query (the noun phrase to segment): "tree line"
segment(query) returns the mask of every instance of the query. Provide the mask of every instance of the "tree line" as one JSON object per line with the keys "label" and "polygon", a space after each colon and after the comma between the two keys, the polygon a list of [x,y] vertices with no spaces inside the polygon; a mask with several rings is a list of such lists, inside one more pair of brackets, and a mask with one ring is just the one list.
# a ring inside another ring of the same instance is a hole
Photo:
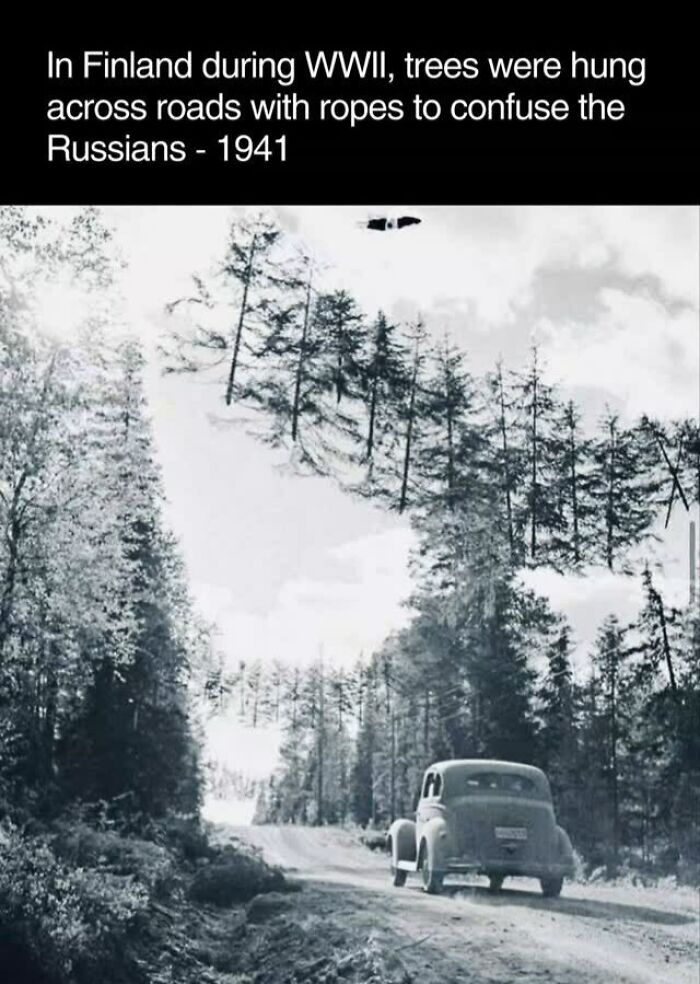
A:
{"label": "tree line", "polygon": [[[287,449],[298,470],[335,477],[346,490],[428,523],[449,527],[456,515],[493,513],[507,542],[507,563],[513,568],[546,565],[564,572],[603,562],[611,570],[630,571],[632,549],[653,535],[654,522],[674,497],[697,502],[700,485],[700,447],[696,420],[661,421],[645,416],[629,425],[610,407],[591,428],[578,405],[549,380],[536,347],[522,370],[508,370],[500,363],[482,377],[471,372],[466,355],[447,338],[435,342],[422,322],[396,325],[382,312],[369,317],[345,289],[326,290],[312,257],[263,215],[232,222],[225,251],[209,273],[194,275],[192,293],[167,306],[175,319],[163,347],[167,372],[216,374],[224,404],[235,409],[232,418],[270,446]],[[453,559],[444,556],[441,564],[446,577]]]}
{"label": "tree line", "polygon": [[[115,341],[113,278],[118,265],[113,241],[95,209],[80,210],[70,222],[51,221],[22,208],[0,208],[0,701],[0,809],[5,813],[51,817],[75,804],[112,804],[122,815],[160,816],[170,809],[197,812],[200,793],[200,769],[190,694],[205,641],[190,606],[177,548],[161,517],[163,495],[142,387],[143,357],[135,341]],[[75,306],[72,342],[63,344],[42,329],[41,298],[60,287],[61,304]]]}
{"label": "tree line", "polygon": [[304,666],[256,661],[226,671],[223,663],[210,671],[206,693],[216,713],[233,714],[252,727],[279,726],[282,737],[280,763],[268,782],[256,787],[258,821],[320,824],[354,822],[379,828],[414,810],[423,771],[432,761],[456,757],[493,757],[532,763],[547,770],[559,815],[589,867],[604,865],[613,874],[622,861],[667,871],[680,859],[697,865],[697,819],[700,796],[698,719],[700,715],[700,619],[692,605],[682,611],[666,603],[648,568],[642,574],[644,604],[634,622],[623,625],[613,613],[605,618],[588,653],[585,672],[573,672],[571,627],[547,603],[510,576],[460,590],[459,597],[426,594],[415,600],[417,611],[408,627],[388,637],[377,652],[344,669],[316,661]]}

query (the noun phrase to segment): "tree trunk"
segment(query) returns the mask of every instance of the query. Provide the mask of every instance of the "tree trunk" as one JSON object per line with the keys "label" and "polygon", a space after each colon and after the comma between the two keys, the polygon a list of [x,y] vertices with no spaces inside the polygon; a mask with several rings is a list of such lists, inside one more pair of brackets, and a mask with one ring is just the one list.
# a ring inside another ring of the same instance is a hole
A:
{"label": "tree trunk", "polygon": [[253,696],[252,719],[252,726],[255,730],[257,726],[259,697],[260,683],[259,671],[256,671],[253,680]]}
{"label": "tree trunk", "polygon": [[394,709],[392,707],[391,716],[391,751],[390,774],[390,817],[392,823],[396,816],[396,722]]}
{"label": "tree trunk", "polygon": [[44,774],[46,779],[52,779],[54,770],[54,758],[56,738],[56,730],[58,710],[58,680],[54,670],[51,668],[47,671],[44,706],[43,746]]}
{"label": "tree trunk", "polygon": [[577,476],[576,467],[575,424],[573,416],[573,409],[570,405],[570,415],[569,419],[570,433],[570,472],[572,504],[573,533],[574,543],[574,560],[577,565],[580,561],[580,544],[579,521]]}
{"label": "tree trunk", "polygon": [[650,592],[656,604],[662,636],[664,656],[669,677],[669,681],[674,700],[678,700],[677,686],[674,669],[671,648],[668,636],[668,631],[663,599],[659,593],[653,587]]}
{"label": "tree trunk", "polygon": [[306,352],[312,285],[311,271],[309,274],[306,292],[298,361],[295,378],[295,384],[292,414],[292,440],[297,441],[300,409],[301,392]]}
{"label": "tree trunk", "polygon": [[[23,533],[21,500],[24,487],[29,476],[29,457],[33,452],[35,443],[40,427],[41,420],[39,411],[36,412],[26,450],[27,458],[12,495],[12,501],[9,509],[7,538],[8,542],[8,559],[0,602],[0,660],[10,634],[14,594],[19,567],[20,542]],[[42,382],[40,404],[41,408],[45,404],[51,384],[57,355],[53,354],[49,360]]]}
{"label": "tree trunk", "polygon": [[426,688],[424,698],[424,716],[423,741],[424,759],[427,764],[430,752],[430,691]]}
{"label": "tree trunk", "polygon": [[339,405],[342,398],[343,384],[342,386],[344,365],[343,356],[343,322],[342,319],[337,323],[337,336],[338,340],[336,370],[336,401]]}
{"label": "tree trunk", "polygon": [[530,546],[531,558],[535,559],[537,547],[537,538],[538,474],[537,470],[538,458],[538,433],[537,429],[538,421],[537,367],[535,362],[533,373],[532,418],[532,445],[531,498],[531,542]]}
{"label": "tree trunk", "polygon": [[324,783],[324,742],[325,736],[324,731],[325,727],[324,710],[324,678],[322,666],[319,677],[319,721],[317,733],[317,754],[318,764],[316,825],[323,825],[324,815],[323,805]]}
{"label": "tree trunk", "polygon": [[245,670],[245,663],[241,662],[239,667],[240,675],[240,701],[239,712],[242,719],[244,715],[246,702],[245,699],[245,685],[246,681]]}
{"label": "tree trunk", "polygon": [[370,414],[367,443],[366,448],[366,460],[371,463],[374,446],[374,435],[378,396],[378,373],[375,367],[372,383],[370,409]]}
{"label": "tree trunk", "polygon": [[608,669],[609,678],[610,722],[610,783],[612,806],[612,856],[608,868],[608,877],[614,877],[617,873],[619,858],[620,825],[619,810],[618,752],[617,692],[617,664],[618,654],[614,649],[607,658],[613,662]]}
{"label": "tree trunk", "polygon": [[447,439],[447,461],[446,478],[448,507],[450,511],[454,511],[454,491],[455,477],[454,454],[454,432],[453,409],[451,401],[450,373],[446,365],[445,372],[445,388],[447,413],[446,417]]}
{"label": "tree trunk", "polygon": [[611,421],[610,429],[609,471],[608,478],[608,489],[606,509],[606,557],[607,565],[611,571],[613,570],[614,554],[614,520],[615,470],[615,424]]}
{"label": "tree trunk", "polygon": [[7,537],[8,543],[8,559],[4,577],[2,594],[0,598],[0,657],[2,657],[6,643],[10,635],[14,597],[19,561],[19,547],[22,529],[18,519],[13,516],[10,522],[10,529]]}
{"label": "tree trunk", "polygon": [[235,379],[245,319],[248,309],[248,295],[253,273],[253,267],[258,236],[254,235],[252,239],[249,251],[245,274],[244,284],[234,344],[234,348],[228,378],[225,396],[225,402],[228,407],[232,402]]}
{"label": "tree trunk", "polygon": [[416,353],[416,357],[414,365],[409,402],[408,417],[404,458],[401,491],[399,505],[399,513],[403,512],[407,502],[407,494],[411,455],[413,431],[415,416],[415,402],[417,386],[418,372],[418,353]]}
{"label": "tree trunk", "polygon": [[508,461],[509,451],[505,414],[505,404],[503,388],[502,370],[499,365],[498,370],[499,402],[500,406],[500,426],[503,456],[503,472],[506,506],[509,547],[511,563],[515,562],[515,553],[511,491],[511,479]]}
{"label": "tree trunk", "polygon": [[299,688],[299,674],[298,669],[295,668],[293,676],[292,692],[291,697],[291,728],[294,733],[297,727],[298,690]]}

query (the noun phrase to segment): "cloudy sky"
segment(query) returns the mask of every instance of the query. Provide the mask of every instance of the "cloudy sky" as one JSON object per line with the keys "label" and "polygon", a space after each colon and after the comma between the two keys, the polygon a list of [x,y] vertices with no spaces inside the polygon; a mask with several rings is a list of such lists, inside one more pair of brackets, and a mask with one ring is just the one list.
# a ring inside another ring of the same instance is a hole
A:
{"label": "cloudy sky", "polygon": [[[516,368],[535,339],[551,373],[582,405],[592,421],[608,402],[624,415],[693,416],[698,413],[699,347],[698,312],[698,209],[679,207],[406,207],[423,218],[422,225],[380,235],[361,229],[360,221],[386,210],[349,207],[291,207],[276,210],[282,225],[305,241],[327,265],[326,283],[346,286],[369,312],[381,307],[400,319],[419,312],[435,334],[449,333],[468,353],[475,373],[490,369],[499,356]],[[406,522],[344,495],[327,480],[291,477],[280,458],[235,428],[215,426],[210,415],[222,413],[221,387],[195,380],[162,376],[154,347],[166,326],[163,305],[184,292],[191,271],[202,270],[221,249],[226,226],[235,210],[203,207],[105,208],[128,262],[124,284],[130,320],[151,354],[147,381],[155,432],[168,498],[168,518],[182,546],[199,610],[219,624],[219,644],[233,661],[256,658],[314,659],[322,645],[327,661],[348,662],[371,649],[408,617],[402,603],[410,588],[406,564],[412,540]],[[612,609],[631,618],[638,601],[638,585],[599,571],[583,579],[540,573],[531,578],[572,619],[581,659],[601,617]],[[687,595],[687,516],[677,509],[663,556],[668,590],[680,601]],[[220,728],[212,736],[222,755],[231,744],[232,731]],[[264,769],[274,755],[273,744],[258,757]]]}

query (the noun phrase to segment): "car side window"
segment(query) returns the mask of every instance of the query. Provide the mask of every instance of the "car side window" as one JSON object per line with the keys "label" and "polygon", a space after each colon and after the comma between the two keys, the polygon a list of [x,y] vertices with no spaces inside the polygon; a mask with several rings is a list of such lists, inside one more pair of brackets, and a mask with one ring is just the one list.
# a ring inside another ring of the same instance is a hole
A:
{"label": "car side window", "polygon": [[433,797],[437,798],[441,792],[442,782],[442,778],[440,774],[435,774],[433,782],[433,786],[432,793]]}
{"label": "car side window", "polygon": [[432,773],[427,773],[425,780],[422,795],[424,799],[432,795],[433,781],[434,777]]}

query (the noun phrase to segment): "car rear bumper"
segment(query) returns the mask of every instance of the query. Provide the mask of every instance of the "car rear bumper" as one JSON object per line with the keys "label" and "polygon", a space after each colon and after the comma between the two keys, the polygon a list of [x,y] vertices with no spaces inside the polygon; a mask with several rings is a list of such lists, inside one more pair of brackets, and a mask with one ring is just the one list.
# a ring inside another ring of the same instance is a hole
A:
{"label": "car rear bumper", "polygon": [[499,859],[486,860],[480,859],[448,858],[444,869],[445,873],[462,873],[501,874],[505,876],[524,876],[536,878],[571,877],[574,873],[573,864],[568,862],[558,863],[539,863],[531,860]]}

